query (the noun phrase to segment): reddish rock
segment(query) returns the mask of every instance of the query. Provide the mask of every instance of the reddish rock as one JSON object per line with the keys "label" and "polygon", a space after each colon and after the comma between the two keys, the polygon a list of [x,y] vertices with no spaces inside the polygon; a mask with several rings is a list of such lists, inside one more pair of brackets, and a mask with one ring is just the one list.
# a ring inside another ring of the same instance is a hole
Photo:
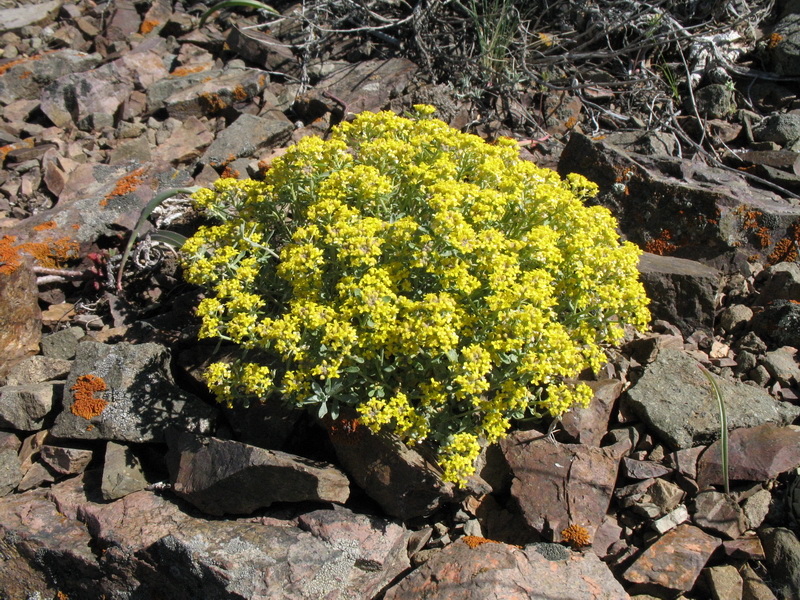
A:
{"label": "reddish rock", "polygon": [[741,537],[735,540],[724,540],[722,546],[725,554],[736,559],[763,561],[766,557],[761,541],[757,535],[748,535],[750,536]]}
{"label": "reddish rock", "polygon": [[600,442],[607,432],[609,419],[612,410],[623,389],[623,383],[618,380],[609,379],[605,380],[585,382],[592,388],[594,395],[589,405],[584,408],[574,408],[562,417],[561,426],[566,433],[570,435],[573,440],[589,446],[600,446]]}
{"label": "reddish rock", "polygon": [[[0,374],[11,361],[38,351],[41,337],[41,313],[38,303],[38,291],[35,274],[29,261],[22,262],[18,267],[13,268],[8,264],[9,258],[2,254],[0,258],[0,289],[0,321],[3,325],[0,329]],[[0,242],[0,253],[5,253],[4,241],[13,242],[15,238],[3,236]]]}
{"label": "reddish rock", "polygon": [[631,583],[653,585],[673,591],[687,591],[691,589],[704,566],[720,542],[718,538],[711,536],[694,526],[684,524],[670,531],[658,539],[645,550],[623,574],[624,578]]}
{"label": "reddish rock", "polygon": [[521,432],[510,436],[501,442],[501,447],[514,476],[511,491],[512,496],[519,506],[526,524],[552,541],[560,541],[560,531],[571,525],[579,525],[588,529],[591,539],[604,518],[611,499],[618,471],[618,461],[613,452],[606,448],[596,448],[575,444],[556,444],[544,438],[530,440],[530,432]]}
{"label": "reddish rock", "polygon": [[629,478],[642,480],[661,477],[669,473],[671,469],[653,461],[637,460],[627,457],[623,457],[621,465],[623,475]]}
{"label": "reddish rock", "polygon": [[[760,426],[732,431],[729,436],[729,480],[734,481],[755,481],[759,482],[774,478],[780,474],[800,466],[800,427],[796,426],[779,427],[773,424],[767,424]],[[721,444],[718,440],[708,448],[701,456],[698,463],[698,483],[701,488],[723,484],[721,453]]]}
{"label": "reddish rock", "polygon": [[75,448],[68,448],[49,445],[43,445],[40,452],[42,461],[58,473],[62,475],[66,475],[75,474],[83,472],[91,460],[93,454],[91,450]]}
{"label": "reddish rock", "polygon": [[705,491],[697,495],[694,500],[693,513],[693,519],[694,523],[705,530],[710,531],[731,539],[737,539],[747,528],[745,515],[735,500],[726,494],[714,491]]}
{"label": "reddish rock", "polygon": [[551,598],[578,600],[620,600],[629,599],[628,595],[606,566],[593,553],[577,554],[557,546],[550,558],[545,557],[551,544],[532,545],[524,549],[479,538],[463,538],[434,554],[428,561],[387,591],[384,600],[485,600],[489,598],[508,600],[544,600]]}
{"label": "reddish rock", "polygon": [[248,514],[277,502],[292,502],[315,501],[345,503],[350,495],[349,479],[332,465],[277,451],[268,450],[234,441],[199,436],[188,433],[177,433],[168,437],[169,452],[168,459],[174,492],[206,513],[214,515],[233,514]]}
{"label": "reddish rock", "polygon": [[681,474],[691,479],[697,478],[697,464],[699,456],[706,448],[706,446],[696,446],[696,447],[680,450],[666,455],[663,462],[667,466],[674,469]]}

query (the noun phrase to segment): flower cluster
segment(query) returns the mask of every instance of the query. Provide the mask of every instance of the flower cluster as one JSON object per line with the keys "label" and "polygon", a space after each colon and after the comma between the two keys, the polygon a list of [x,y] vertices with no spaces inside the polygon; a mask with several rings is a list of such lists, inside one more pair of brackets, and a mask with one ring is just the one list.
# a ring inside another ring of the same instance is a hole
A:
{"label": "flower cluster", "polygon": [[200,230],[183,246],[186,279],[210,290],[197,310],[202,319],[201,335],[239,344],[243,357],[232,364],[215,362],[207,371],[207,383],[223,402],[280,394],[289,401],[335,414],[344,406],[354,407],[362,424],[374,430],[391,429],[409,444],[428,439],[436,444],[445,479],[463,484],[473,470],[481,439],[491,444],[506,434],[513,419],[548,414],[556,416],[592,398],[588,386],[571,382],[584,368],[598,369],[604,361],[603,345],[621,340],[623,322],[641,328],[649,319],[644,292],[637,278],[638,248],[618,239],[615,220],[606,209],[581,202],[596,192],[596,185],[575,174],[565,178],[520,159],[516,143],[505,138],[491,144],[430,117],[433,107],[417,106],[409,119],[389,112],[365,113],[338,127],[327,142],[315,137],[304,138],[273,164],[263,181],[223,179],[194,195],[195,204],[220,223]]}

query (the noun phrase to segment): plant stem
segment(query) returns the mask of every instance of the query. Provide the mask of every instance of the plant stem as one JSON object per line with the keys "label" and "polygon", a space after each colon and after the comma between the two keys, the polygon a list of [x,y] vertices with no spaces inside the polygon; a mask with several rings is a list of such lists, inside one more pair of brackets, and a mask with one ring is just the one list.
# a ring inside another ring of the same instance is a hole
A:
{"label": "plant stem", "polygon": [[708,370],[703,365],[698,365],[705,376],[711,385],[718,403],[720,418],[721,446],[721,452],[724,488],[726,494],[730,495],[728,465],[728,433],[727,416],[724,402],[720,391],[715,380]]}

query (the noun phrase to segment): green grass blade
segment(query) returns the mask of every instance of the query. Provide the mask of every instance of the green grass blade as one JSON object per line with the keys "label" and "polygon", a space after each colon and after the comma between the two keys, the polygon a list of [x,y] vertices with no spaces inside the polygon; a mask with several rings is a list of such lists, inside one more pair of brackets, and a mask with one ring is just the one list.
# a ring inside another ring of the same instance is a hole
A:
{"label": "green grass blade", "polygon": [[224,0],[208,9],[201,17],[199,22],[198,27],[202,27],[209,16],[217,11],[232,7],[247,7],[265,10],[279,16],[279,12],[270,6],[257,1],[258,0]]}
{"label": "green grass blade", "polygon": [[153,210],[160,205],[167,199],[179,194],[191,194],[201,189],[200,185],[191,187],[181,188],[167,190],[157,195],[144,207],[125,247],[120,264],[117,279],[117,291],[121,291],[123,272],[132,249]]}
{"label": "green grass blade", "polygon": [[728,429],[726,409],[720,390],[715,380],[708,370],[701,365],[698,365],[710,383],[718,403],[720,418],[721,452],[724,488],[726,495],[730,493],[729,483],[728,458]]}
{"label": "green grass blade", "polygon": [[149,239],[154,242],[164,243],[169,245],[179,250],[187,240],[188,238],[185,236],[176,232],[168,231],[156,231],[151,234]]}

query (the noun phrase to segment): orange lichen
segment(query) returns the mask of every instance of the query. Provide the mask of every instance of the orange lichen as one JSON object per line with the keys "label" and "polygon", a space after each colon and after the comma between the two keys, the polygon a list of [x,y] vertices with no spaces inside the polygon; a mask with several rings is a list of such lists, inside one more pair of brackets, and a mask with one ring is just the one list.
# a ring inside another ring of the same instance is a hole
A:
{"label": "orange lichen", "polygon": [[228,107],[227,103],[217,94],[206,92],[200,95],[200,103],[211,113],[216,113]]}
{"label": "orange lichen", "polygon": [[234,179],[238,179],[240,175],[239,171],[230,167],[230,166],[226,165],[220,175],[220,179],[226,179],[230,178]]}
{"label": "orange lichen", "polygon": [[763,216],[762,212],[751,208],[745,205],[740,205],[734,212],[741,220],[741,226],[743,231],[752,233],[756,239],[760,248],[767,248],[772,244],[772,240],[769,228],[760,224],[760,220]]}
{"label": "orange lichen", "polygon": [[50,220],[42,223],[33,227],[33,231],[42,231],[52,229],[58,225],[54,221]]}
{"label": "orange lichen", "polygon": [[590,545],[590,538],[588,530],[585,527],[575,524],[570,525],[561,532],[562,541],[570,544],[573,548],[578,549]]}
{"label": "orange lichen", "polygon": [[205,69],[205,65],[197,65],[190,67],[179,67],[173,70],[169,75],[176,77],[182,77],[191,74],[197,73],[202,71]]}
{"label": "orange lichen", "polygon": [[158,20],[151,19],[147,19],[142,22],[140,29],[140,33],[145,35],[153,31],[160,23]]}
{"label": "orange lichen", "polygon": [[0,66],[0,75],[2,75],[10,69],[16,66],[32,60],[38,60],[42,58],[47,53],[29,57],[24,57],[10,62]]}
{"label": "orange lichen", "polygon": [[71,259],[77,258],[79,251],[79,245],[75,241],[68,238],[53,239],[40,242],[27,242],[15,245],[16,236],[5,235],[0,241],[0,274],[8,275],[13,272],[21,265],[24,254],[33,257],[39,266],[47,268],[59,268],[66,262]]}
{"label": "orange lichen", "polygon": [[243,86],[237,85],[233,90],[232,94],[234,99],[237,101],[245,101],[249,99],[249,95]]}
{"label": "orange lichen", "polygon": [[16,150],[24,148],[34,148],[34,141],[32,137],[30,137],[18,142],[16,142],[0,147],[0,163],[2,163],[10,152]]}
{"label": "orange lichen", "polygon": [[145,170],[144,168],[139,168],[118,180],[114,188],[100,203],[101,206],[106,206],[109,200],[115,197],[123,196],[136,190],[142,181],[141,177]]}
{"label": "orange lichen", "polygon": [[91,374],[87,374],[78,377],[75,384],[70,388],[73,393],[74,402],[71,407],[71,412],[77,416],[81,417],[88,420],[101,414],[107,406],[107,402],[94,394],[107,390],[107,386],[104,380],[100,377]]}
{"label": "orange lichen", "polygon": [[578,122],[577,118],[573,116],[572,116],[568,118],[564,124],[567,129],[569,130],[573,129]]}
{"label": "orange lichen", "polygon": [[497,541],[477,536],[464,536],[463,540],[469,547],[473,549],[477,547],[486,543],[499,543]]}
{"label": "orange lichen", "polygon": [[31,71],[25,70],[19,75],[19,79],[26,79],[30,78],[33,74]]}
{"label": "orange lichen", "polygon": [[800,245],[800,220],[789,227],[787,231],[787,237],[782,239],[777,242],[772,252],[767,258],[767,265],[773,265],[782,262],[790,262],[798,260]]}
{"label": "orange lichen", "polygon": [[772,33],[768,38],[767,46],[769,50],[774,50],[783,39],[783,36],[778,33]]}
{"label": "orange lichen", "polygon": [[650,253],[664,256],[672,254],[678,248],[669,241],[671,238],[671,233],[666,229],[661,231],[660,236],[647,242],[644,247],[645,251]]}
{"label": "orange lichen", "polygon": [[339,444],[344,445],[355,445],[362,439],[365,429],[360,424],[359,420],[355,418],[342,418],[331,423],[328,429],[330,437]]}

